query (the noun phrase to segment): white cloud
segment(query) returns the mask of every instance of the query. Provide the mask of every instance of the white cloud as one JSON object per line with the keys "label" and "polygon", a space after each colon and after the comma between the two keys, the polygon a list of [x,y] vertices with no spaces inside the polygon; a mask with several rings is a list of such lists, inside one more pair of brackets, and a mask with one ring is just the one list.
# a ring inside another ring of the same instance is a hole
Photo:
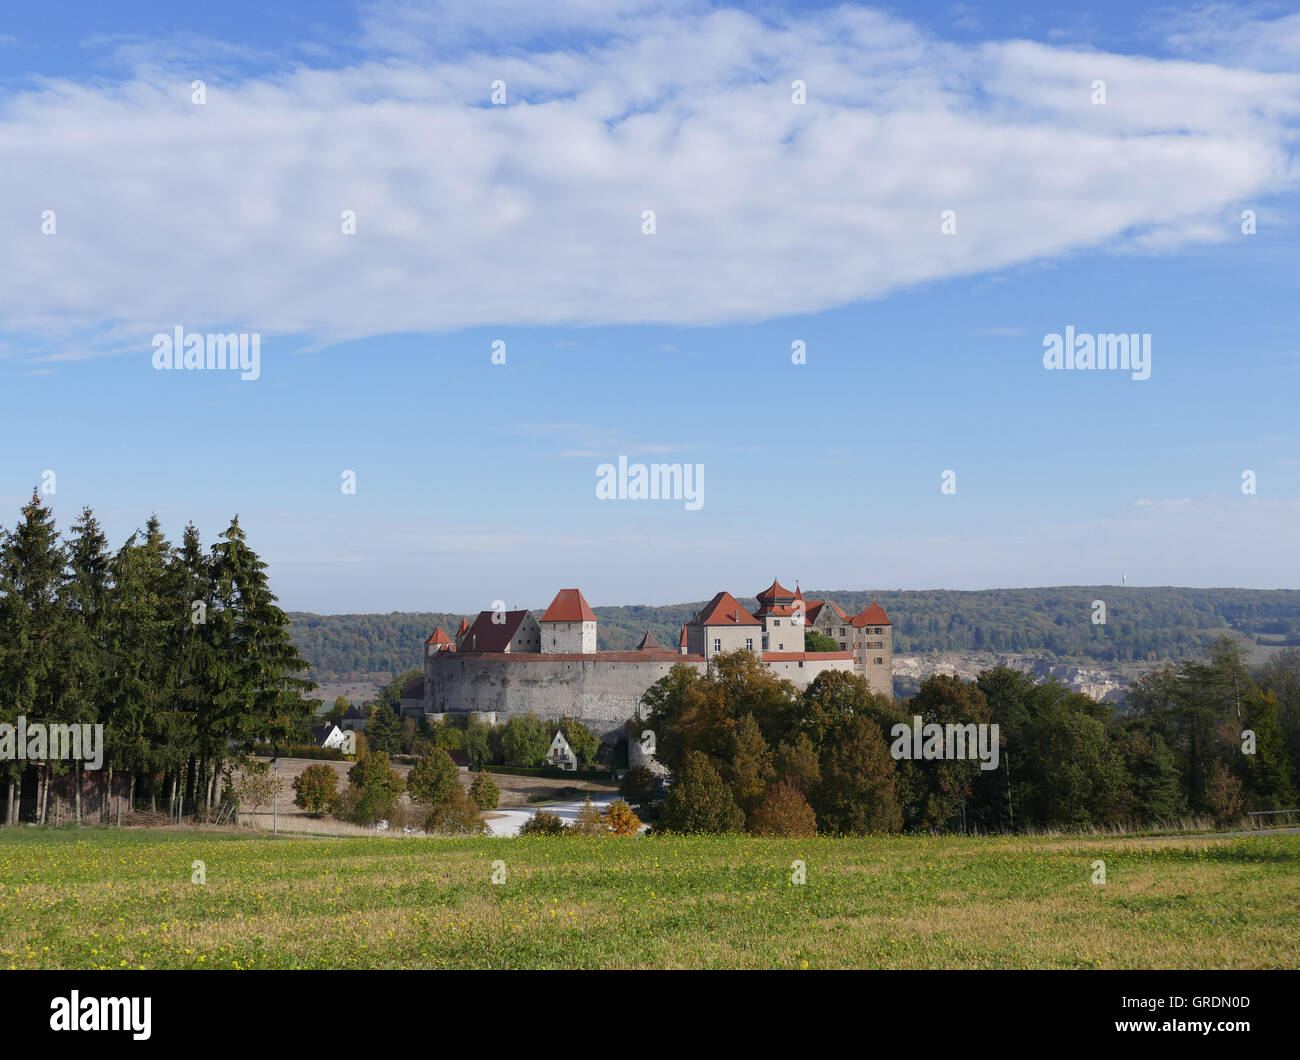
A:
{"label": "white cloud", "polygon": [[[558,29],[581,43],[528,55],[499,41],[501,1],[417,10],[378,4],[367,11],[362,39],[372,56],[348,66],[209,80],[207,105],[191,105],[189,79],[203,74],[200,54],[149,65],[136,41],[117,58],[139,64],[124,82],[52,80],[0,100],[0,197],[8,205],[0,225],[0,319],[55,360],[148,348],[151,334],[174,327],[305,334],[313,342],[474,326],[651,322],[696,325],[819,311],[920,283],[1038,261],[1090,247],[1167,252],[1188,243],[1236,237],[1232,206],[1295,186],[1294,121],[1300,110],[1300,76],[1071,50],[1023,41],[967,46],[940,42],[904,21],[848,7],[774,23],[732,10],[567,0]],[[545,40],[558,26],[538,16],[521,37]],[[488,105],[489,84],[506,81],[509,106]],[[940,235],[939,213],[957,210],[958,235]],[[57,236],[38,233],[44,209],[57,210]],[[357,236],[340,234],[342,210],[357,211]],[[658,234],[641,235],[641,210],[656,210]],[[1105,78],[1108,104],[1092,106],[1089,85]],[[806,80],[808,104],[791,105],[789,84]]]}

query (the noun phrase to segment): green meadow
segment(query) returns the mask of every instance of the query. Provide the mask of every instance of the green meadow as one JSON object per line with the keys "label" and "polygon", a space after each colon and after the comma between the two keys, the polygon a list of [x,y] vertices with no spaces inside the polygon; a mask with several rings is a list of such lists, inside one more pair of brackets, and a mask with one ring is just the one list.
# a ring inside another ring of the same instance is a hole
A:
{"label": "green meadow", "polygon": [[[1292,968],[1300,966],[1300,834],[1241,838],[867,837],[763,840],[747,836],[477,839],[279,838],[212,830],[0,829],[0,968]],[[1105,862],[1105,883],[1093,883],[1098,859]]]}

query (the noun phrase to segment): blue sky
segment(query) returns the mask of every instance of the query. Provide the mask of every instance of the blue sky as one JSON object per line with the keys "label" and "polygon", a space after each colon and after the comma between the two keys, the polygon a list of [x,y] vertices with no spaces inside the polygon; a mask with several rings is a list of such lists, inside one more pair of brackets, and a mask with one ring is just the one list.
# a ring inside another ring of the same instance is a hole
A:
{"label": "blue sky", "polygon": [[[91,504],[117,543],[156,510],[174,536],[193,518],[209,541],[237,511],[287,608],[323,611],[476,610],[498,600],[539,607],[561,586],[580,585],[594,604],[675,602],[798,579],[806,587],[954,589],[1067,583],[1300,586],[1300,464],[1296,130],[1300,107],[1300,16],[1269,4],[1171,9],[1105,3],[1084,12],[1031,5],[790,6],[565,2],[547,8],[494,1],[472,5],[323,3],[191,12],[156,4],[62,5],[59,19],[7,11],[0,26],[0,363],[0,499],[6,524],[48,469],[61,526]],[[154,370],[152,336],[174,329],[261,335],[261,375]],[[1075,330],[1151,334],[1152,375],[1044,370],[1044,335]],[[619,458],[704,465],[704,503],[596,499],[596,468]],[[792,79],[806,82],[807,104],[791,104]],[[356,211],[356,235],[340,232],[343,209]],[[957,232],[940,232],[942,210],[956,210]],[[1093,80],[1106,81],[1106,104],[1090,102]],[[496,79],[506,82],[505,106],[488,100]],[[656,211],[656,233],[642,234],[642,210]],[[493,341],[506,342],[506,364],[490,363]],[[806,343],[807,364],[791,364],[793,341]],[[1256,472],[1257,493],[1242,494],[1242,471]],[[191,102],[193,79],[206,81],[206,103]],[[56,232],[42,235],[42,211],[55,210]]]}

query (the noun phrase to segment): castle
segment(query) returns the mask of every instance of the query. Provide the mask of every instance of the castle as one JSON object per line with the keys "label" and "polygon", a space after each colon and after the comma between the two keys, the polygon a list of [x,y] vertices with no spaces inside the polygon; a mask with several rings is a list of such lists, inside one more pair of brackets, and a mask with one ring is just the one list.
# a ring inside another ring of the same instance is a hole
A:
{"label": "castle", "polygon": [[[423,682],[416,681],[402,696],[402,712],[430,715],[473,713],[494,721],[530,711],[544,717],[573,716],[603,735],[616,731],[637,712],[643,693],[679,663],[704,671],[716,654],[740,650],[754,652],[776,674],[803,689],[823,671],[853,672],[866,679],[873,692],[892,697],[892,627],[884,609],[874,603],[852,618],[833,601],[806,601],[798,588],[792,593],[775,581],[757,596],[758,608],[751,614],[729,592],[719,592],[684,626],[676,649],[660,645],[648,630],[636,648],[629,651],[598,651],[597,618],[579,589],[561,589],[540,618],[529,611],[481,611],[472,623],[463,619],[454,639],[440,627],[426,640]],[[803,649],[806,628],[835,640],[838,651],[808,652]]]}

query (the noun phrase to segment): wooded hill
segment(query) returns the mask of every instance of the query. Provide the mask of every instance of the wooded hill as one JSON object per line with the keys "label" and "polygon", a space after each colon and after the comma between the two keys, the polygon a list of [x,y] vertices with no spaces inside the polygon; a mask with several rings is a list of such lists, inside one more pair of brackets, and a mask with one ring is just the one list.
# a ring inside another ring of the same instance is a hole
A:
{"label": "wooded hill", "polygon": [[[1168,587],[1073,586],[1025,589],[900,591],[804,590],[808,599],[833,599],[851,614],[874,600],[884,606],[894,624],[895,654],[949,651],[989,651],[1048,655],[1064,660],[1114,663],[1191,657],[1204,654],[1216,634],[1232,630],[1269,645],[1300,644],[1300,590],[1203,589]],[[454,635],[463,614],[395,612],[387,615],[320,615],[290,612],[291,634],[301,654],[315,665],[318,677],[376,671],[396,673],[421,665],[423,642],[438,624]],[[704,600],[659,607],[639,605],[594,608],[599,622],[599,647],[604,650],[632,649],[648,628],[664,646],[677,645],[681,627],[705,604]],[[1106,605],[1106,624],[1093,624],[1094,604],[1098,599]],[[739,600],[751,609],[757,606],[752,597]]]}

